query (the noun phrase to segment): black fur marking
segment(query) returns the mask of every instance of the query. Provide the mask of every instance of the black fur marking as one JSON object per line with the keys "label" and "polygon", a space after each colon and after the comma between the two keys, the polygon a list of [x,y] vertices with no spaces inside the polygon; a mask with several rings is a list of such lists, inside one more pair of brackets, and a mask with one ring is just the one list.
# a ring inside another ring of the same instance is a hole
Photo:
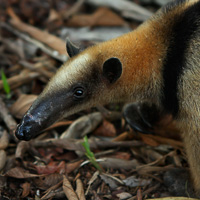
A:
{"label": "black fur marking", "polygon": [[66,42],[66,47],[67,53],[68,53],[70,57],[72,57],[80,53],[80,49],[73,44],[68,38]]}
{"label": "black fur marking", "polygon": [[181,4],[185,4],[183,3],[190,1],[188,0],[177,0],[170,2],[163,7],[161,8],[163,12],[167,13],[174,9],[175,7],[179,7]]}
{"label": "black fur marking", "polygon": [[195,31],[199,28],[200,14],[200,2],[198,2],[187,9],[186,9],[184,13],[177,15],[177,19],[171,19],[176,21],[173,26],[171,36],[172,40],[168,48],[168,52],[164,62],[163,75],[164,86],[163,89],[163,95],[162,102],[164,107],[166,111],[172,113],[175,117],[179,110],[178,93],[178,86],[182,83],[179,81],[184,69],[186,60],[187,54],[188,45],[191,39],[195,37]]}
{"label": "black fur marking", "polygon": [[103,76],[111,83],[113,83],[121,76],[122,72],[122,65],[119,59],[114,57],[110,58],[104,62],[103,67]]}

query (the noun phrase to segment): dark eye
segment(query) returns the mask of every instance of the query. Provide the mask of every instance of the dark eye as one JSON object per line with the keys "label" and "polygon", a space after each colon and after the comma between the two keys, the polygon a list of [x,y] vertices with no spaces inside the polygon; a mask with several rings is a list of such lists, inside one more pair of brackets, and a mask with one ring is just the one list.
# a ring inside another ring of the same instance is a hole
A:
{"label": "dark eye", "polygon": [[80,99],[84,97],[85,95],[84,88],[78,87],[80,88],[76,88],[74,91],[74,97],[78,99]]}

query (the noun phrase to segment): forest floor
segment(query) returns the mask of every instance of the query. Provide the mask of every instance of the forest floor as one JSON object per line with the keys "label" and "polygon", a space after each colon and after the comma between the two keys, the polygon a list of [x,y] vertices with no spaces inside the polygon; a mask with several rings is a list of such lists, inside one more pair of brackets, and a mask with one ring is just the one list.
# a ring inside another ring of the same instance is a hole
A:
{"label": "forest floor", "polygon": [[[100,42],[108,40],[133,30],[141,23],[147,19],[167,1],[146,1],[134,0],[130,1],[114,0],[101,1],[93,0],[45,0],[41,1],[29,0],[0,0],[0,140],[0,199],[59,199],[80,200],[88,199],[103,200],[109,199],[118,200],[136,200],[177,196],[187,196],[187,182],[183,182],[183,186],[178,186],[176,182],[169,180],[176,180],[177,173],[187,177],[188,163],[179,133],[171,116],[164,116],[155,123],[153,129],[154,134],[145,134],[132,130],[124,119],[122,114],[123,104],[112,104],[86,110],[80,112],[54,124],[38,136],[30,141],[18,141],[14,134],[16,127],[29,107],[41,92],[56,71],[69,57],[66,51],[66,37],[83,49]],[[94,155],[87,157],[83,145],[83,139],[86,134],[91,151]],[[99,170],[88,160],[94,156],[100,168]],[[176,191],[173,188],[184,186]],[[167,173],[174,170],[176,173]]]}

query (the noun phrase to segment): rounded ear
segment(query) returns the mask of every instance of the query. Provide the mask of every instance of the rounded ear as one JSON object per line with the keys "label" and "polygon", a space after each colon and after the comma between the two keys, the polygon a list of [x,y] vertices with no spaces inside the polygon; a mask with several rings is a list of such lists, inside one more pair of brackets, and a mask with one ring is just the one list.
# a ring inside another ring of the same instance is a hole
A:
{"label": "rounded ear", "polygon": [[122,65],[119,59],[114,57],[110,58],[104,62],[103,67],[103,76],[111,83],[113,83],[121,76],[122,72]]}
{"label": "rounded ear", "polygon": [[66,47],[67,53],[68,53],[70,57],[72,57],[78,54],[79,52],[80,54],[80,48],[79,48],[76,46],[67,38],[66,43]]}

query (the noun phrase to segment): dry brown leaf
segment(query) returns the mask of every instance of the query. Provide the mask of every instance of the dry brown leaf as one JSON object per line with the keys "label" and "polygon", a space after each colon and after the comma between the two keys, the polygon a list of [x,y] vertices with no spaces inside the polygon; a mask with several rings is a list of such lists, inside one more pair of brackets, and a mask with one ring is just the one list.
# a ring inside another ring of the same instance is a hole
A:
{"label": "dry brown leaf", "polygon": [[47,22],[49,23],[55,21],[62,21],[60,14],[54,9],[51,9],[50,12]]}
{"label": "dry brown leaf", "polygon": [[99,112],[95,112],[81,117],[73,122],[70,126],[60,137],[61,139],[66,138],[81,138],[85,136],[86,134],[91,132],[102,122],[103,118],[101,113]]}
{"label": "dry brown leaf", "polygon": [[113,176],[110,174],[102,173],[101,175],[100,173],[100,177],[108,186],[109,184],[109,187],[113,190],[122,185],[124,185],[123,181],[118,178]]}
{"label": "dry brown leaf", "polygon": [[11,107],[10,110],[11,114],[15,116],[17,118],[21,119],[26,112],[35,100],[36,100],[37,96],[38,95],[28,95],[22,94],[15,102]]}
{"label": "dry brown leaf", "polygon": [[115,137],[116,135],[116,130],[113,124],[106,120],[104,120],[102,125],[96,129],[93,133],[95,135],[100,136],[111,137]]}
{"label": "dry brown leaf", "polygon": [[78,158],[77,157],[77,156],[75,152],[71,151],[67,151],[66,153],[62,153],[61,155],[56,155],[55,157],[57,161],[61,160],[59,161],[63,160],[72,161]]}
{"label": "dry brown leaf", "polygon": [[[152,147],[154,145],[158,146],[160,144],[168,144],[174,147],[178,148],[183,147],[183,143],[180,141],[178,141],[171,139],[159,136],[153,135],[148,134],[148,135],[140,133],[139,132],[139,136],[143,138],[141,139],[143,139],[147,142],[149,142],[149,144],[150,146],[152,143]],[[158,145],[155,144],[157,143]],[[147,144],[148,144],[148,143],[145,143]]]}
{"label": "dry brown leaf", "polygon": [[6,163],[7,159],[7,157],[6,152],[4,150],[0,150],[0,172],[4,167]]}
{"label": "dry brown leaf", "polygon": [[15,153],[15,157],[18,158],[23,159],[25,152],[27,152],[30,147],[30,143],[25,141],[20,141],[17,146]]}
{"label": "dry brown leaf", "polygon": [[87,195],[89,191],[92,184],[97,180],[99,175],[99,171],[96,171],[93,175],[91,179],[90,179],[88,183],[88,187],[85,193],[85,195]]}
{"label": "dry brown leaf", "polygon": [[43,199],[49,199],[49,198],[54,196],[55,194],[56,196],[56,189],[57,191],[63,188],[61,188],[63,181],[64,180],[61,181],[55,185],[54,185],[46,190],[44,193],[46,194],[40,198]]}
{"label": "dry brown leaf", "polygon": [[171,165],[167,165],[163,167],[154,166],[150,166],[147,164],[148,165],[138,166],[136,170],[138,173],[139,174],[144,175],[142,174],[147,174],[153,172],[167,171],[167,170],[175,168],[175,167]]}
{"label": "dry brown leaf", "polygon": [[129,160],[131,156],[131,154],[127,152],[117,152],[113,155],[111,156],[114,158],[126,160]]}
{"label": "dry brown leaf", "polygon": [[37,177],[39,178],[34,179],[34,182],[38,188],[45,190],[46,190],[55,185],[61,182],[59,181],[62,181],[63,177],[61,174],[55,173],[53,174],[49,174],[42,177]]}
{"label": "dry brown leaf", "polygon": [[70,200],[79,200],[79,199],[71,184],[65,175],[63,175],[63,189],[67,198]]}
{"label": "dry brown leaf", "polygon": [[138,186],[142,187],[150,184],[152,181],[151,179],[138,178],[135,176],[131,176],[129,177],[124,180],[123,181],[124,184],[129,187],[138,187]]}
{"label": "dry brown leaf", "polygon": [[148,145],[155,147],[159,145],[161,143],[156,142],[155,140],[150,137],[148,136],[150,135],[142,134],[140,135],[143,142]]}
{"label": "dry brown leaf", "polygon": [[63,161],[58,164],[58,162],[54,161],[51,162],[47,164],[49,165],[41,165],[35,166],[36,170],[37,170],[38,174],[45,174],[60,173],[65,173],[65,162]]}
{"label": "dry brown leaf", "polygon": [[14,168],[13,168],[6,172],[5,176],[16,178],[21,179],[31,178],[40,177],[44,175],[33,174],[26,170],[20,167],[16,167]]}
{"label": "dry brown leaf", "polygon": [[7,148],[9,144],[9,136],[7,132],[7,131],[4,130],[2,137],[0,139],[0,149],[2,150]]}
{"label": "dry brown leaf", "polygon": [[67,174],[71,173],[72,172],[79,167],[80,167],[80,166],[83,161],[84,160],[79,160],[79,161],[71,163],[66,164],[66,166],[65,170]]}
{"label": "dry brown leaf", "polygon": [[140,166],[139,162],[136,159],[128,161],[126,160],[114,158],[102,158],[100,163],[99,164],[104,168],[109,168],[118,169],[129,170],[136,169],[136,167]]}
{"label": "dry brown leaf", "polygon": [[79,27],[86,26],[121,26],[125,24],[125,21],[119,16],[113,12],[109,9],[104,7],[100,7],[96,12],[90,15],[89,14],[75,15],[67,22],[67,26]]}
{"label": "dry brown leaf", "polygon": [[10,22],[14,27],[23,32],[27,33],[32,37],[47,45],[48,46],[57,51],[62,55],[67,55],[65,44],[65,42],[59,38],[47,32],[41,30],[35,27],[30,25],[23,22],[12,12],[13,13],[9,12],[8,13],[12,19],[11,18]]}
{"label": "dry brown leaf", "polygon": [[20,197],[24,198],[28,196],[30,192],[30,187],[31,187],[30,183],[26,182],[21,185],[21,186],[23,189],[22,196]]}
{"label": "dry brown leaf", "polygon": [[76,181],[76,192],[79,199],[80,200],[85,200],[86,198],[85,197],[83,185],[82,181],[78,178]]}
{"label": "dry brown leaf", "polygon": [[44,131],[48,131],[58,127],[64,126],[71,125],[73,121],[59,121],[61,122],[57,122],[44,130]]}
{"label": "dry brown leaf", "polygon": [[135,136],[136,135],[132,132],[124,132],[122,133],[112,140],[113,141],[117,142],[118,141],[132,140]]}
{"label": "dry brown leaf", "polygon": [[122,192],[115,195],[120,199],[128,199],[132,197],[133,196],[129,193],[125,192]]}
{"label": "dry brown leaf", "polygon": [[143,156],[144,154],[146,159],[147,156],[148,161],[153,162],[151,161],[159,160],[163,158],[163,155],[159,153],[155,150],[153,149],[149,149],[145,147],[142,147],[140,150]]}
{"label": "dry brown leaf", "polygon": [[49,193],[44,195],[41,199],[37,199],[39,200],[43,200],[58,199],[65,199],[65,197],[66,197],[64,192],[61,186],[60,188],[59,188],[55,190],[50,191]]}

